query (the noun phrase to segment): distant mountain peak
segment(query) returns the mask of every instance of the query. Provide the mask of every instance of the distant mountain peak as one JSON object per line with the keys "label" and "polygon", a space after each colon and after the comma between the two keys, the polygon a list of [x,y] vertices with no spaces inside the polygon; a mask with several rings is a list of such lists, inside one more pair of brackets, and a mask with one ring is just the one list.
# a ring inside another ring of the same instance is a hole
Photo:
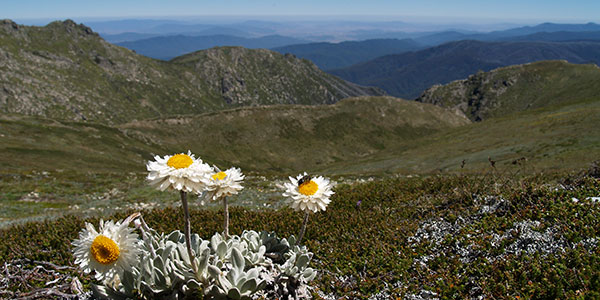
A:
{"label": "distant mountain peak", "polygon": [[0,26],[3,28],[7,28],[18,29],[19,27],[19,25],[13,21],[9,19],[4,19],[0,21]]}
{"label": "distant mountain peak", "polygon": [[62,21],[55,21],[48,24],[46,28],[59,30],[63,30],[71,34],[78,34],[87,35],[100,36],[89,27],[82,24],[78,24],[70,19]]}
{"label": "distant mountain peak", "polygon": [[600,25],[593,22],[583,23],[578,24],[564,23],[558,23],[547,22],[532,26],[528,26],[506,30],[508,32],[512,31],[517,32],[520,30],[524,30],[528,33],[532,33],[544,31],[550,32],[563,31],[571,31],[575,32],[582,31],[594,31],[600,29]]}
{"label": "distant mountain peak", "polygon": [[167,60],[196,51],[211,48],[217,46],[241,46],[246,48],[257,49],[263,48],[268,49],[290,44],[304,43],[304,40],[276,35],[269,35],[260,37],[250,38],[241,37],[224,34],[216,34],[212,35],[195,36],[179,35],[158,36],[139,40],[117,43],[117,45],[131,49],[142,55],[163,60]]}
{"label": "distant mountain peak", "polygon": [[4,19],[0,21],[0,30],[3,31],[8,34],[13,35],[20,31],[21,26],[9,19]]}
{"label": "distant mountain peak", "polygon": [[410,39],[371,39],[362,41],[347,41],[336,43],[323,42],[300,44],[295,44],[271,49],[283,53],[290,53],[302,58],[305,58],[312,61],[323,70],[331,70],[346,67],[384,55],[400,53],[420,49],[421,45]]}
{"label": "distant mountain peak", "polygon": [[336,103],[339,99],[360,95],[381,95],[385,94],[381,89],[359,86],[339,79],[322,71],[310,61],[297,58],[292,55],[284,55],[277,52],[265,49],[251,49],[235,46],[223,46],[194,52],[171,60],[172,63],[191,66],[217,91],[221,93],[223,98],[227,103],[248,105],[292,103],[299,104],[309,104],[317,99],[322,104]]}

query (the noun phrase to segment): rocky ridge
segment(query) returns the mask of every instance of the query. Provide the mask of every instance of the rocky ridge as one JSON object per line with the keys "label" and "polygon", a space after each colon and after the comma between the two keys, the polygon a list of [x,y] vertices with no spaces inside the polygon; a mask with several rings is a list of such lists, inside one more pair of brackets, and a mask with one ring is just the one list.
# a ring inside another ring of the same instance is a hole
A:
{"label": "rocky ridge", "polygon": [[253,105],[264,104],[332,104],[343,98],[347,98],[356,95],[384,95],[383,90],[355,85],[323,72],[310,61],[298,58],[290,54],[283,55],[266,49],[248,49],[240,47],[217,47],[210,49],[196,52],[173,59],[171,62],[191,67],[206,80],[212,90],[223,95],[223,99],[229,104]]}

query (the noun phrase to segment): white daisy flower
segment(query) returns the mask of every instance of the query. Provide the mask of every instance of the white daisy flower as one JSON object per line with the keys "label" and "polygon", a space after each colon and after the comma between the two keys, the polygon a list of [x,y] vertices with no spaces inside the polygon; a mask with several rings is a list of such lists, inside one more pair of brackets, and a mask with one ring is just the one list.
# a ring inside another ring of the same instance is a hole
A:
{"label": "white daisy flower", "polygon": [[289,176],[290,182],[283,183],[286,190],[283,194],[283,196],[292,198],[291,208],[304,211],[309,210],[315,213],[319,211],[325,211],[327,205],[332,201],[328,198],[335,193],[331,190],[333,186],[329,180],[321,176],[315,177],[311,177],[305,172],[304,174],[300,174],[295,178]]}
{"label": "white daisy flower", "polygon": [[90,222],[85,224],[86,228],[81,231],[79,235],[79,239],[73,240],[75,261],[85,273],[90,273],[93,269],[95,272],[95,278],[102,281],[113,279],[115,275],[120,275],[126,270],[130,270],[138,261],[138,257],[141,251],[137,234],[133,233],[133,229],[128,226],[130,222],[117,222],[109,221],[105,223],[101,220],[98,232]]}
{"label": "white daisy flower", "polygon": [[214,168],[218,171],[211,175],[206,187],[207,191],[213,191],[212,200],[217,200],[224,196],[228,196],[236,194],[243,189],[241,182],[245,176],[241,172],[240,168],[231,168],[225,171],[221,171],[216,167]]}
{"label": "white daisy flower", "polygon": [[205,188],[208,177],[214,170],[207,164],[203,163],[201,159],[196,158],[189,150],[187,154],[181,153],[170,156],[168,155],[163,157],[155,156],[155,161],[148,162],[147,169],[150,172],[147,177],[150,185],[154,186],[163,191],[168,188],[187,192],[202,193]]}

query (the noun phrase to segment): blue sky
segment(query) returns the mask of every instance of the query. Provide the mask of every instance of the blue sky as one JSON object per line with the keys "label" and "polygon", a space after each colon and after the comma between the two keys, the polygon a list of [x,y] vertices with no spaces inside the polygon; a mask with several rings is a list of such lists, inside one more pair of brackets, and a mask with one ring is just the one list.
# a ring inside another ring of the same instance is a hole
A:
{"label": "blue sky", "polygon": [[30,19],[60,19],[71,18],[76,19],[118,17],[142,17],[225,16],[305,16],[309,15],[332,16],[365,16],[375,19],[384,15],[387,19],[404,17],[434,21],[439,18],[446,20],[478,22],[490,22],[517,21],[535,23],[539,21],[564,22],[600,22],[600,0],[573,0],[569,1],[547,0],[532,1],[528,0],[412,0],[366,0],[362,1],[348,0],[174,0],[108,0],[98,1],[76,0],[3,0],[0,17],[19,20]]}

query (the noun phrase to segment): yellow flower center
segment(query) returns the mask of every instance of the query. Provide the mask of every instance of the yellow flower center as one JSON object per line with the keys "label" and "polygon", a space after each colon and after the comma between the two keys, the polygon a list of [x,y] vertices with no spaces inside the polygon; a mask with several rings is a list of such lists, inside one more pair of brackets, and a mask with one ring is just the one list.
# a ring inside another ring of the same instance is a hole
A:
{"label": "yellow flower center", "polygon": [[304,195],[309,196],[313,195],[317,192],[318,188],[318,186],[314,181],[310,180],[310,181],[302,183],[298,188],[299,192]]}
{"label": "yellow flower center", "polygon": [[192,158],[189,156],[185,154],[175,154],[177,155],[173,155],[167,162],[167,165],[176,169],[186,168],[190,166],[193,162]]}
{"label": "yellow flower center", "polygon": [[120,253],[119,248],[115,242],[111,239],[107,237],[102,235],[98,235],[94,240],[91,247],[90,251],[93,257],[100,263],[106,265],[110,264],[118,260]]}
{"label": "yellow flower center", "polygon": [[215,180],[223,180],[227,175],[226,173],[221,171],[222,172],[215,173],[217,174],[212,175],[212,179]]}

